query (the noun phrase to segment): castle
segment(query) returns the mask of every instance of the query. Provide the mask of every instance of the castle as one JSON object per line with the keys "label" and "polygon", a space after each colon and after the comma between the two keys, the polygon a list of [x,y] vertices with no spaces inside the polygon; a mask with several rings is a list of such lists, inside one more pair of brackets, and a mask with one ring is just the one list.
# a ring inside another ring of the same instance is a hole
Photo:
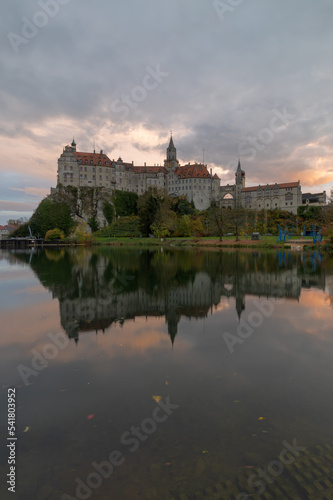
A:
{"label": "castle", "polygon": [[308,193],[302,196],[300,181],[245,187],[245,173],[242,169],[239,161],[235,176],[235,184],[220,186],[220,177],[208,170],[207,165],[199,163],[180,165],[177,159],[177,154],[172,135],[166,151],[166,158],[163,165],[147,166],[145,162],[143,166],[137,166],[133,163],[125,163],[120,157],[116,160],[111,160],[103,151],[90,153],[77,152],[75,140],[65,147],[58,161],[58,168],[57,183],[66,186],[74,186],[103,187],[111,191],[120,190],[142,194],[151,186],[165,189],[171,197],[177,197],[183,196],[190,202],[194,202],[196,209],[203,210],[207,208],[214,202],[223,208],[233,208],[240,207],[257,210],[266,209],[281,209],[297,214],[298,207],[305,204],[325,205],[326,201],[326,192],[315,194]]}

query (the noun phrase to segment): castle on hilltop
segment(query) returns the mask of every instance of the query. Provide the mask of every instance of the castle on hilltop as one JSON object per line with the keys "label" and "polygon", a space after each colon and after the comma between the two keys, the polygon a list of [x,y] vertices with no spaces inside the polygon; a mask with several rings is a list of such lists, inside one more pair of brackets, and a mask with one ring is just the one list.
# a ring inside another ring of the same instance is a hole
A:
{"label": "castle on hilltop", "polygon": [[135,166],[134,162],[126,163],[120,157],[116,160],[111,160],[103,151],[90,153],[77,151],[75,140],[64,148],[58,160],[58,170],[57,181],[58,185],[81,187],[103,187],[111,192],[115,190],[123,190],[141,195],[151,186],[165,189],[171,197],[177,197],[183,196],[190,202],[194,202],[196,209],[203,210],[207,208],[214,202],[225,208],[233,208],[240,207],[257,210],[278,208],[297,214],[298,207],[305,204],[322,205],[326,204],[326,192],[315,194],[308,193],[302,196],[300,181],[284,183],[279,183],[247,187],[245,185],[245,173],[242,169],[239,161],[235,176],[235,184],[220,186],[220,177],[208,170],[207,165],[199,163],[180,165],[177,158],[177,153],[171,136],[166,152],[166,158],[163,165],[147,166],[145,162],[143,166]]}

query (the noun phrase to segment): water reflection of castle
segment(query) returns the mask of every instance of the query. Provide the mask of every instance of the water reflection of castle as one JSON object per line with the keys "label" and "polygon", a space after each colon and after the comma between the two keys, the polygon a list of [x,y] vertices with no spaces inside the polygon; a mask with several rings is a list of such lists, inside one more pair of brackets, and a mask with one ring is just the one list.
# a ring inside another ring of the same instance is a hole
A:
{"label": "water reflection of castle", "polygon": [[205,318],[214,307],[219,305],[222,297],[235,300],[236,311],[239,319],[245,308],[245,296],[250,295],[269,298],[276,297],[298,300],[303,287],[314,287],[325,290],[325,273],[321,267],[321,259],[316,254],[306,258],[301,254],[247,252],[164,252],[126,251],[118,249],[105,252],[87,250],[80,252],[75,250],[58,252],[46,251],[37,256],[29,257],[30,264],[38,276],[44,286],[52,290],[53,297],[59,299],[61,323],[68,336],[77,340],[81,332],[105,330],[114,323],[145,316],[165,317],[172,343],[177,333],[178,325],[181,317],[196,318]]}
{"label": "water reflection of castle", "polygon": [[[139,283],[137,289],[128,292],[123,287],[124,282],[131,277],[129,271],[112,282],[109,290],[91,297],[64,298],[60,303],[61,324],[70,337],[77,339],[80,332],[96,330],[104,330],[117,321],[121,323],[127,320],[142,316],[165,317],[172,343],[177,333],[180,317],[197,318],[207,317],[209,311],[220,303],[222,297],[234,298],[237,314],[239,319],[245,308],[245,295],[255,295],[260,297],[275,298],[281,297],[297,300],[301,293],[302,285],[325,288],[325,279],[323,274],[313,275],[299,272],[298,266],[288,266],[271,271],[257,268],[241,274],[235,269],[233,273],[224,274],[224,270],[212,277],[209,272],[201,271],[197,272],[193,278],[187,282],[165,289],[155,286],[152,292],[141,288]],[[94,281],[101,281],[107,265],[100,260],[98,266],[99,279]],[[80,276],[83,284],[84,277]]]}

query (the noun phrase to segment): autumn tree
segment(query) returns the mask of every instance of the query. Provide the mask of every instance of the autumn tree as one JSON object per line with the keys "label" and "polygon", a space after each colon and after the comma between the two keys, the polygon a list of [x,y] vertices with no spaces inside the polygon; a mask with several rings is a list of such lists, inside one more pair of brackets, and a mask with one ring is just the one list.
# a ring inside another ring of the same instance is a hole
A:
{"label": "autumn tree", "polygon": [[245,226],[248,220],[249,215],[249,211],[243,208],[236,208],[232,210],[227,210],[225,219],[226,225],[236,236],[235,240],[239,242],[239,236],[241,228]]}
{"label": "autumn tree", "polygon": [[150,186],[146,192],[139,196],[137,203],[138,214],[140,222],[139,223],[141,232],[143,236],[148,236],[152,231],[152,225],[154,224],[159,208],[163,201],[167,196],[164,190],[155,186]]}

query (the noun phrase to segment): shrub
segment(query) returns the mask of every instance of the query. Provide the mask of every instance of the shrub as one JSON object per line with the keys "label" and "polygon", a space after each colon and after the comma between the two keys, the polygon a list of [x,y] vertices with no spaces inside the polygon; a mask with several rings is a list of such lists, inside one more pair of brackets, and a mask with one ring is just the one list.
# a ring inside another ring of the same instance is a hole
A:
{"label": "shrub", "polygon": [[47,232],[45,236],[45,240],[47,241],[62,240],[64,237],[64,232],[57,228],[55,228],[55,229],[47,231]]}

